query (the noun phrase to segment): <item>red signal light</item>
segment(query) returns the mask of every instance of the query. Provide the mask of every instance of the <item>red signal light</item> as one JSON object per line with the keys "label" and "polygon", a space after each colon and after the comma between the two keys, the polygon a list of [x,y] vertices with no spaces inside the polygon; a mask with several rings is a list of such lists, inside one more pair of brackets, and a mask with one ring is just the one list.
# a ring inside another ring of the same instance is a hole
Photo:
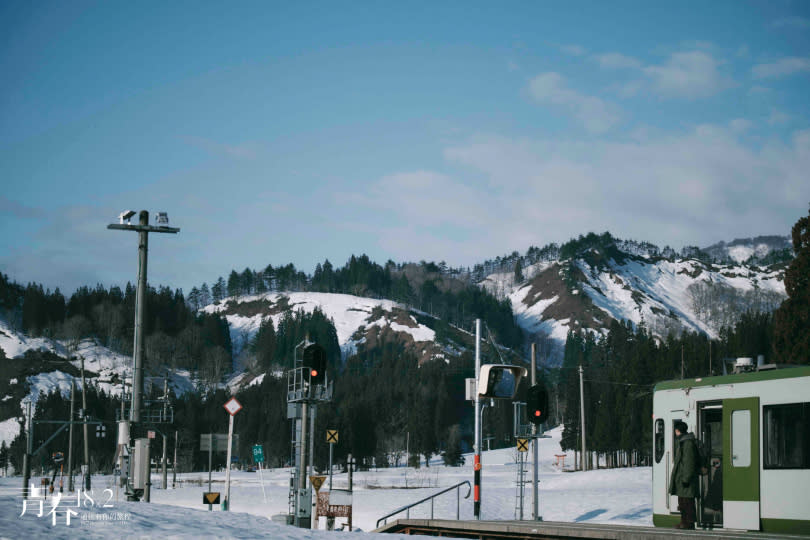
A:
{"label": "red signal light", "polygon": [[539,410],[535,410],[534,415],[534,416],[539,417],[541,415],[541,411]]}
{"label": "red signal light", "polygon": [[311,372],[311,376],[313,377],[317,377],[318,375],[318,371],[314,369],[312,369]]}

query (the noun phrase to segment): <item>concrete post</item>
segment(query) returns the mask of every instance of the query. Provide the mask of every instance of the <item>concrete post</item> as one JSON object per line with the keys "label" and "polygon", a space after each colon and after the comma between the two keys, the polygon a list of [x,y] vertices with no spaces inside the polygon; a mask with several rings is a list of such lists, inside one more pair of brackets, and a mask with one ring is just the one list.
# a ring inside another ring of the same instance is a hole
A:
{"label": "concrete post", "polygon": [[482,467],[481,460],[482,443],[481,406],[478,390],[480,369],[481,369],[480,349],[481,331],[481,323],[480,319],[476,319],[475,324],[475,403],[475,428],[474,485],[474,519],[480,519],[481,492],[481,471]]}
{"label": "concrete post", "polygon": [[[543,520],[539,515],[539,483],[538,478],[539,464],[538,445],[539,439],[537,438],[538,432],[537,424],[532,423],[532,434],[533,474],[532,483],[533,489],[532,520]],[[531,343],[531,386],[537,385],[536,364],[536,343]]]}
{"label": "concrete post", "polygon": [[29,400],[27,403],[27,442],[26,451],[24,455],[23,466],[23,498],[27,499],[29,495],[31,468],[31,463],[33,448],[34,425],[32,411],[32,405]]}
{"label": "concrete post", "polygon": [[309,501],[305,501],[303,495],[306,489],[307,475],[307,461],[308,417],[309,415],[308,404],[305,400],[301,405],[301,442],[299,452],[298,492],[296,496],[296,508],[295,525],[300,528],[309,528],[310,523],[307,518],[302,517],[303,509],[309,506]]}
{"label": "concrete post", "polygon": [[[132,392],[132,421],[136,423],[141,421],[140,415],[142,406],[144,351],[144,323],[146,302],[147,282],[148,231],[139,231],[139,264],[138,281],[136,297],[136,310],[133,359],[134,363],[134,376]],[[149,223],[149,211],[142,210],[139,215],[139,225],[146,227]]]}
{"label": "concrete post", "polygon": [[581,438],[582,448],[581,465],[583,471],[588,470],[588,464],[586,446],[586,432],[585,415],[584,392],[583,374],[584,372],[582,365],[579,366],[580,390],[581,416]]}
{"label": "concrete post", "polygon": [[[86,422],[83,424],[84,444],[84,458],[85,472],[84,484],[85,490],[90,491],[91,487],[91,477],[89,467],[89,441],[88,426]],[[84,368],[84,357],[80,355],[81,363],[82,393],[82,405],[84,418],[81,419],[85,421],[88,416],[86,398],[86,382]]]}
{"label": "concrete post", "polygon": [[172,489],[175,489],[176,485],[177,452],[178,436],[178,432],[176,429],[175,436],[174,454],[173,465],[173,472]]}
{"label": "concrete post", "polygon": [[[163,439],[162,456],[162,489],[167,490],[167,436],[164,432],[162,435]],[[164,398],[163,421],[166,421],[167,414],[168,392],[168,383],[166,379],[164,379]]]}
{"label": "concrete post", "polygon": [[229,414],[228,443],[226,462],[226,502],[225,509],[229,511],[231,506],[230,493],[230,474],[231,468],[232,446],[234,418],[234,414]]}
{"label": "concrete post", "polygon": [[75,382],[72,378],[71,383],[71,391],[70,396],[71,400],[70,405],[70,418],[69,433],[68,456],[68,474],[69,478],[68,487],[69,492],[75,491],[73,471],[73,438],[75,414]]}

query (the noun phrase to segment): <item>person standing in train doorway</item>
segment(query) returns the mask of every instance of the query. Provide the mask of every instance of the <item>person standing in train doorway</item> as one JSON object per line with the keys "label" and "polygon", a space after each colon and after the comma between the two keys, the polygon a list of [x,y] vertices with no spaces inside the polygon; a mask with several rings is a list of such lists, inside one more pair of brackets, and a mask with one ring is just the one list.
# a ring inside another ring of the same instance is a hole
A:
{"label": "person standing in train doorway", "polygon": [[674,426],[675,438],[674,464],[670,480],[670,494],[678,496],[678,507],[681,513],[681,521],[675,528],[682,529],[695,529],[696,511],[695,499],[698,494],[699,459],[697,446],[694,434],[688,432],[688,425],[682,421],[677,421]]}

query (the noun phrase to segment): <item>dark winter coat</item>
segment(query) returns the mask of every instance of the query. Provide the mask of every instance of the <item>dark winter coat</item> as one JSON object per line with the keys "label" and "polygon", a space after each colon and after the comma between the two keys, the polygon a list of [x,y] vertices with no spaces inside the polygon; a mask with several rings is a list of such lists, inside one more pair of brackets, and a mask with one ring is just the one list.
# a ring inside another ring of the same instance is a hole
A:
{"label": "dark winter coat", "polygon": [[699,476],[699,456],[695,436],[691,433],[685,433],[676,439],[674,457],[674,463],[671,475],[670,484],[670,494],[687,498],[694,498],[698,496],[699,490],[698,480]]}

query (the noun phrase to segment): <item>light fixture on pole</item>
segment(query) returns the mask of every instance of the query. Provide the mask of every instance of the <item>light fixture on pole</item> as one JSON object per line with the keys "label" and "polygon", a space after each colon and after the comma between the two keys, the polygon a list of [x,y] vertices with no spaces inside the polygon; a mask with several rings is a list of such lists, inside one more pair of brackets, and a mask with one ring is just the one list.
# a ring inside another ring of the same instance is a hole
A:
{"label": "light fixture on pole", "polygon": [[168,213],[160,211],[157,215],[157,226],[149,226],[149,211],[142,210],[139,215],[139,224],[133,226],[129,221],[136,213],[131,210],[127,210],[119,214],[119,223],[107,225],[108,229],[139,232],[139,267],[136,300],[136,308],[133,361],[134,365],[134,375],[130,419],[134,422],[140,422],[143,387],[144,320],[146,299],[147,276],[148,233],[152,232],[177,234],[181,229],[169,227]]}

